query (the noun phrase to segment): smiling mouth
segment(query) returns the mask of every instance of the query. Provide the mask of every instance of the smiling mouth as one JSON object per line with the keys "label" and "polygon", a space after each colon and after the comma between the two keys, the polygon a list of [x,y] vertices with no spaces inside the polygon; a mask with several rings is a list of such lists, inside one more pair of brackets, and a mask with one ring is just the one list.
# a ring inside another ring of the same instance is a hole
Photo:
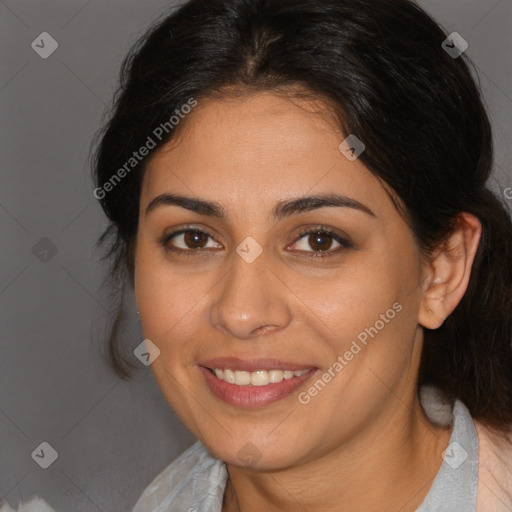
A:
{"label": "smiling mouth", "polygon": [[283,362],[268,359],[252,360],[246,360],[235,358],[220,358],[199,364],[199,369],[205,378],[206,384],[212,394],[225,403],[239,408],[250,409],[265,407],[291,396],[297,389],[320,370],[316,367]]}
{"label": "smiling mouth", "polygon": [[239,386],[265,386],[271,384],[277,384],[285,380],[289,380],[295,377],[299,377],[309,372],[312,368],[294,371],[290,370],[275,369],[271,370],[259,370],[251,372],[240,370],[213,368],[208,368],[209,371],[222,381]]}

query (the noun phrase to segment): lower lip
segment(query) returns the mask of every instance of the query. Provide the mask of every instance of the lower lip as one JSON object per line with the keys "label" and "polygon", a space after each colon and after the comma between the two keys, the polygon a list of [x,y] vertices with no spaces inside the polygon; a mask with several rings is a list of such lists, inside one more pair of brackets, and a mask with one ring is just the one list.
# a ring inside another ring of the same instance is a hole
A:
{"label": "lower lip", "polygon": [[317,369],[312,369],[300,376],[295,376],[288,380],[284,379],[281,382],[262,386],[243,385],[241,386],[229,383],[219,379],[208,369],[204,367],[199,367],[205,378],[211,392],[217,397],[228,404],[244,408],[261,408],[283,399],[290,395],[299,388],[303,382],[307,380],[316,373]]}

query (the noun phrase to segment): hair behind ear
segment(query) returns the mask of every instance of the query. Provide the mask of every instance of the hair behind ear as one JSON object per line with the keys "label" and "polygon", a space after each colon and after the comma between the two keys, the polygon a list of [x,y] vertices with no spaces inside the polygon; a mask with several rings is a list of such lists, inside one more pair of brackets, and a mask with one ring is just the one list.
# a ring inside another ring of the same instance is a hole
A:
{"label": "hair behind ear", "polygon": [[467,291],[457,307],[440,328],[433,330],[425,330],[425,343],[419,377],[419,386],[432,383],[445,391],[451,400],[458,398],[466,405],[474,418],[479,419],[493,418],[490,425],[506,431],[512,421],[512,224],[509,213],[492,192],[486,189],[480,199],[474,202],[472,213],[478,217],[482,224],[482,235],[473,266]]}

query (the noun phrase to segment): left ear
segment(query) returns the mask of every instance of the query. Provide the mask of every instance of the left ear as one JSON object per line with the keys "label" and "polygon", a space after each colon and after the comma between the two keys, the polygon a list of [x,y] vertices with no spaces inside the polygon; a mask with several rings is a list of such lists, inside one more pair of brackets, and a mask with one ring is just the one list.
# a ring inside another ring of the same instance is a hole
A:
{"label": "left ear", "polygon": [[428,268],[428,277],[424,287],[424,293],[419,312],[418,323],[429,329],[437,329],[453,311],[460,302],[466,291],[469,281],[472,267],[481,237],[482,228],[479,219],[475,216],[464,211],[457,216],[455,229],[441,248],[436,250],[435,255]]}

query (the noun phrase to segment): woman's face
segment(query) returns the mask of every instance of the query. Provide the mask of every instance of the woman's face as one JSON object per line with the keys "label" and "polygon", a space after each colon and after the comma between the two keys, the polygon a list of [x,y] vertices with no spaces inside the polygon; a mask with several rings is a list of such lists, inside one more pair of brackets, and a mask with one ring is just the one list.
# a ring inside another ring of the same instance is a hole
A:
{"label": "woman's face", "polygon": [[[293,102],[269,93],[258,93],[242,99],[203,102],[192,111],[179,138],[155,154],[148,166],[142,186],[136,253],[135,292],[144,334],[161,352],[151,366],[163,394],[187,427],[216,455],[230,464],[271,468],[300,464],[367,438],[404,424],[411,414],[422,340],[417,324],[424,271],[412,233],[380,183],[358,159],[350,160],[338,149],[345,136],[303,100]],[[165,194],[190,198],[187,202],[161,197]],[[206,368],[222,370],[223,381]],[[197,201],[216,205],[211,208],[199,207]]]}

